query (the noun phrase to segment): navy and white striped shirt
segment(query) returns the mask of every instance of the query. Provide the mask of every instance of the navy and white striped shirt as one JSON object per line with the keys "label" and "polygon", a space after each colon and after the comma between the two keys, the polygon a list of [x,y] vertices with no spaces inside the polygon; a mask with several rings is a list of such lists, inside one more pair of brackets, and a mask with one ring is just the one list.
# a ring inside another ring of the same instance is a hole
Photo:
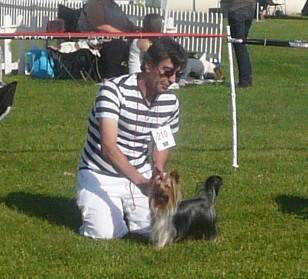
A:
{"label": "navy and white striped shirt", "polygon": [[142,173],[149,171],[151,168],[149,160],[150,144],[152,140],[152,136],[151,132],[159,127],[166,125],[170,125],[172,133],[176,133],[179,128],[179,103],[177,97],[171,92],[157,94],[150,107],[148,106],[137,84],[137,73],[107,80],[100,89],[97,96],[95,104],[89,119],[88,135],[80,167],[80,169],[89,169],[104,174],[117,177],[124,176],[116,171],[107,159],[101,155],[101,143],[99,129],[99,119],[104,118],[114,119],[118,121],[118,128],[117,145],[132,165],[133,165]]}

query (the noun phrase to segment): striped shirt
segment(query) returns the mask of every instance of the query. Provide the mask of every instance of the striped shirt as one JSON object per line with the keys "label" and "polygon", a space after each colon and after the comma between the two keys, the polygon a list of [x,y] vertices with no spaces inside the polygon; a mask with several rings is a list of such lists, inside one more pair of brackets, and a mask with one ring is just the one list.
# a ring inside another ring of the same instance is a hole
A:
{"label": "striped shirt", "polygon": [[140,173],[148,172],[151,168],[149,160],[150,156],[150,144],[152,141],[152,131],[165,125],[170,125],[172,133],[176,133],[179,128],[179,103],[177,97],[170,91],[161,94],[157,94],[150,107],[148,106],[137,84],[137,74],[132,74],[111,79],[105,82],[97,94],[96,101],[89,118],[88,134],[80,167],[80,169],[90,169],[96,172],[115,177],[122,177],[123,175],[117,172],[110,163],[101,153],[101,142],[99,128],[99,120],[103,118],[114,119],[118,121],[118,128],[117,145],[131,164],[137,168]]}

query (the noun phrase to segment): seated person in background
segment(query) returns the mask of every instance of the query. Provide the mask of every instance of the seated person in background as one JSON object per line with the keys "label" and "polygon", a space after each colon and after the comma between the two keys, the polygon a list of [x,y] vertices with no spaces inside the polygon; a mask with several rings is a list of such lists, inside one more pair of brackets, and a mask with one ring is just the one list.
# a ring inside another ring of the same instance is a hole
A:
{"label": "seated person in background", "polygon": [[192,75],[196,78],[202,80],[206,78],[209,79],[218,79],[222,78],[222,72],[220,68],[214,63],[207,61],[205,57],[205,53],[199,58],[201,59],[189,58],[188,61],[187,65],[185,69],[183,69],[183,73],[181,77],[180,78],[179,85],[181,86],[185,86],[188,82],[190,74],[191,75]]}
{"label": "seated person in background", "polygon": [[[129,68],[129,73],[132,73],[141,72],[141,67],[143,56],[143,55],[152,44],[154,41],[158,39],[159,38],[144,38],[140,39],[134,39],[131,44],[130,46],[128,66]],[[163,18],[159,15],[154,13],[152,14],[147,14],[144,18],[143,23],[143,27],[142,31],[145,32],[151,32],[158,33],[162,32],[163,22]]]}
{"label": "seated person in background", "polygon": [[[81,32],[108,32],[135,32],[141,29],[134,25],[128,18],[118,5],[112,0],[88,0],[84,6],[79,18],[78,23],[77,30]],[[127,43],[119,39],[114,39],[109,42],[103,43],[101,51],[101,57],[99,65],[101,74],[103,78],[117,77],[123,74],[127,73],[127,68],[123,67],[123,63],[127,63],[128,59],[129,47]]]}

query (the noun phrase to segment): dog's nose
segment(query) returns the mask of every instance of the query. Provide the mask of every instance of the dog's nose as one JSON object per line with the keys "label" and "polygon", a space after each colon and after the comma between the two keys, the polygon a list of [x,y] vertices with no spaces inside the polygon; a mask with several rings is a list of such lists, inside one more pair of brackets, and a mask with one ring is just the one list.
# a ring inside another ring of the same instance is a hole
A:
{"label": "dog's nose", "polygon": [[161,178],[164,182],[167,178],[167,173],[166,172],[162,172],[161,174]]}

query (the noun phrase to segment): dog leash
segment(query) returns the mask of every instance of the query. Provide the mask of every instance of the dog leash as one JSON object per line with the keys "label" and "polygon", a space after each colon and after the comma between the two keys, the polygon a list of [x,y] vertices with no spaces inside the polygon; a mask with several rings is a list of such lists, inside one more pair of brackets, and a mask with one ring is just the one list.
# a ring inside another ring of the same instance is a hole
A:
{"label": "dog leash", "polygon": [[132,188],[132,183],[130,180],[129,185],[130,194],[132,199],[133,205],[133,210],[136,210],[136,205],[133,193]]}

